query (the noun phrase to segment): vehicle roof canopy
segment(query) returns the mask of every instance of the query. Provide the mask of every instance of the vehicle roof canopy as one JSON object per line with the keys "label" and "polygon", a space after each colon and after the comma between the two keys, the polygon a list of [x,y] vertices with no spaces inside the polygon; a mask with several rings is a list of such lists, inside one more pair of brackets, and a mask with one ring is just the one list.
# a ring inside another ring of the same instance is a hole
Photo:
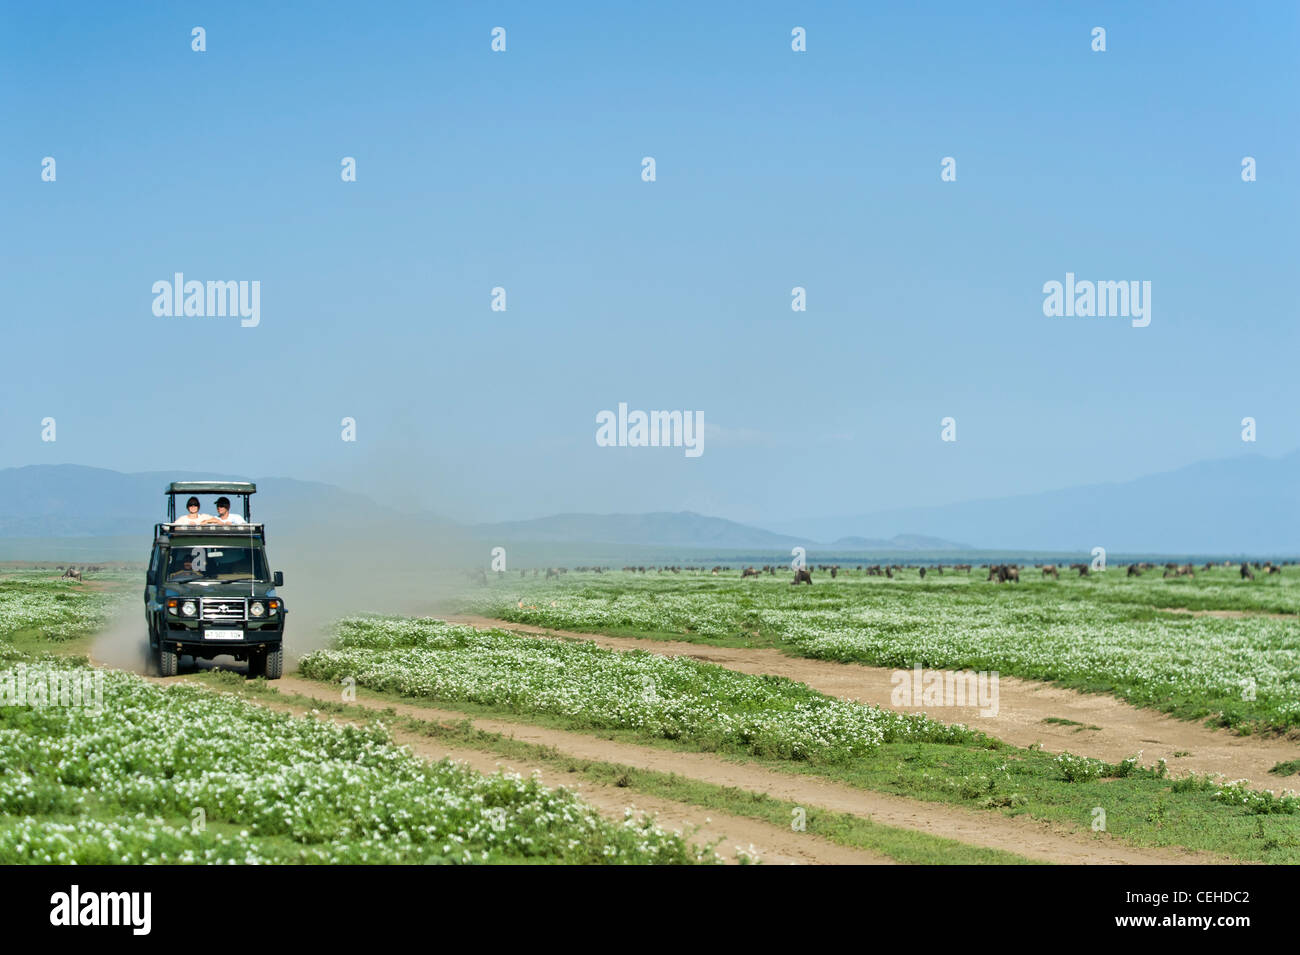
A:
{"label": "vehicle roof canopy", "polygon": [[226,494],[249,495],[256,493],[256,484],[251,482],[188,481],[170,482],[164,493],[169,495],[184,494]]}
{"label": "vehicle roof canopy", "polygon": [[243,509],[245,522],[251,519],[251,497],[256,491],[256,485],[250,482],[192,481],[176,481],[169,484],[163,491],[168,500],[167,512],[169,522],[176,519],[176,496],[181,495],[214,494],[225,494],[241,496],[243,501]]}

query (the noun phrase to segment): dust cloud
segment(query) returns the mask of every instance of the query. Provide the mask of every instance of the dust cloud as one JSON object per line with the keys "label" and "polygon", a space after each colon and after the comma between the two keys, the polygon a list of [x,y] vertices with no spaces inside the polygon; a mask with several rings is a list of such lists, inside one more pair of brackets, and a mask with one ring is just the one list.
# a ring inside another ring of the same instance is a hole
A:
{"label": "dust cloud", "polygon": [[[454,609],[457,598],[470,588],[469,568],[486,565],[487,549],[480,543],[467,540],[456,527],[426,520],[390,521],[381,526],[337,527],[327,522],[278,530],[268,520],[266,546],[271,568],[284,573],[285,583],[277,592],[286,603],[286,666],[292,666],[302,656],[329,643],[333,621],[350,614],[371,613],[429,615]],[[139,592],[95,639],[90,656],[97,663],[148,675],[152,668],[143,609],[144,574],[141,570]],[[243,671],[246,665],[226,656],[212,662],[196,661],[199,668],[214,665]]]}

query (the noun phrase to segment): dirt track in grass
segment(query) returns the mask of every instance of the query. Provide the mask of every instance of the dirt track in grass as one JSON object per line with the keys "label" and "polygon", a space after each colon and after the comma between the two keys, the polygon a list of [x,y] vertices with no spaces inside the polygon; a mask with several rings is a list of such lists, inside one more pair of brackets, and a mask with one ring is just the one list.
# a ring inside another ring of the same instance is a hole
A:
{"label": "dirt track in grass", "polygon": [[[615,786],[594,783],[581,777],[524,760],[503,757],[471,748],[451,746],[411,731],[389,727],[395,741],[410,748],[414,754],[431,761],[451,758],[487,775],[503,770],[527,777],[536,774],[546,787],[563,787],[574,792],[610,820],[621,823],[628,808],[638,815],[652,814],[660,828],[681,833],[695,845],[714,845],[714,851],[727,862],[739,862],[739,849],[766,865],[785,864],[856,865],[895,864],[893,860],[883,855],[838,844],[810,833],[800,833],[758,820],[707,809],[687,803],[629,791]],[[254,698],[253,702],[303,715],[306,708]],[[301,685],[281,684],[286,691],[301,692]],[[311,683],[312,695],[321,697],[320,685]],[[346,717],[321,714],[321,718],[347,721]]]}
{"label": "dirt track in grass", "polygon": [[[1267,773],[1276,763],[1300,759],[1300,739],[1241,736],[1131,705],[1110,695],[1082,693],[1045,683],[1000,676],[997,715],[982,715],[977,707],[894,706],[891,702],[893,669],[790,656],[776,649],[717,647],[681,641],[667,641],[564,631],[470,615],[449,615],[446,620],[482,628],[497,628],[528,634],[586,640],[608,648],[623,650],[639,649],[669,656],[684,656],[748,674],[772,674],[798,681],[830,696],[854,700],[901,712],[924,712],[944,722],[959,722],[1022,748],[1039,742],[1049,752],[1068,752],[1116,762],[1141,752],[1143,765],[1166,758],[1172,775],[1220,773],[1230,780],[1247,778],[1255,788],[1276,790],[1300,786],[1295,777],[1280,778]],[[1047,723],[1046,719],[1069,720],[1078,725]]]}
{"label": "dirt track in grass", "polygon": [[[992,811],[978,811],[864,790],[807,775],[786,772],[710,754],[686,752],[612,740],[575,732],[482,717],[469,720],[475,728],[550,748],[573,758],[619,764],[761,793],[802,806],[852,814],[882,824],[1014,853],[1030,859],[1060,863],[1103,864],[1213,864],[1228,861],[1213,855],[1174,849],[1141,848],[1124,845],[1105,834],[1057,826],[1025,816],[1008,816]],[[453,723],[466,720],[465,714],[411,703],[396,703],[359,694],[356,704],[380,711],[390,709],[402,716]],[[325,701],[338,701],[339,688],[289,675],[276,683],[279,690]]]}
{"label": "dirt track in grass", "polygon": [[[528,777],[536,773],[545,786],[562,786],[574,792],[608,819],[621,823],[628,808],[638,815],[652,814],[660,828],[681,833],[695,845],[714,845],[714,851],[728,863],[740,862],[738,848],[764,864],[893,865],[894,860],[880,853],[844,846],[810,833],[801,833],[755,819],[704,808],[692,804],[628,791],[619,787],[596,783],[542,764],[497,755],[472,748],[451,746],[411,731],[389,727],[394,740],[431,762],[447,758],[462,762],[479,772],[491,774],[503,769]],[[279,689],[324,701],[337,698],[335,689],[287,676],[274,684]],[[250,697],[248,701],[303,716],[309,710],[280,700]],[[393,707],[427,720],[444,714],[415,707]],[[387,709],[390,705],[359,699],[356,704],[376,709]],[[178,678],[144,677],[163,685],[177,682]],[[347,717],[317,713],[321,717],[347,722]]]}

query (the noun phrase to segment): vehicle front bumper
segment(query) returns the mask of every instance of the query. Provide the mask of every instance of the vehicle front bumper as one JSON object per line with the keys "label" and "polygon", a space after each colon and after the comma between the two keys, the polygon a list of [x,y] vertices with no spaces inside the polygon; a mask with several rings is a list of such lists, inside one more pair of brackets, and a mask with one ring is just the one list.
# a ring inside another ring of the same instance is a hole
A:
{"label": "vehicle front bumper", "polygon": [[[284,633],[283,621],[278,621],[272,626],[265,622],[243,621],[230,621],[183,624],[170,621],[160,637],[161,648],[189,655],[209,655],[232,654],[239,655],[251,649],[274,648],[282,644]],[[220,636],[211,635],[215,630]],[[237,630],[239,637],[232,636]]]}

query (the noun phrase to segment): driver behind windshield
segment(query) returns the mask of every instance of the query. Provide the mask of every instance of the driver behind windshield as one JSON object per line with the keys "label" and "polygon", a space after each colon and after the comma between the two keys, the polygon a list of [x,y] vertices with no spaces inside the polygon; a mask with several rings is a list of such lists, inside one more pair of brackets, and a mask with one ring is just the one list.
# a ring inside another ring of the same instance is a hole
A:
{"label": "driver behind windshield", "polygon": [[218,547],[184,547],[174,548],[169,556],[167,580],[172,581],[193,581],[197,580],[221,582],[247,581],[251,579],[264,580],[266,573],[263,555],[259,550],[235,547],[222,546]]}

